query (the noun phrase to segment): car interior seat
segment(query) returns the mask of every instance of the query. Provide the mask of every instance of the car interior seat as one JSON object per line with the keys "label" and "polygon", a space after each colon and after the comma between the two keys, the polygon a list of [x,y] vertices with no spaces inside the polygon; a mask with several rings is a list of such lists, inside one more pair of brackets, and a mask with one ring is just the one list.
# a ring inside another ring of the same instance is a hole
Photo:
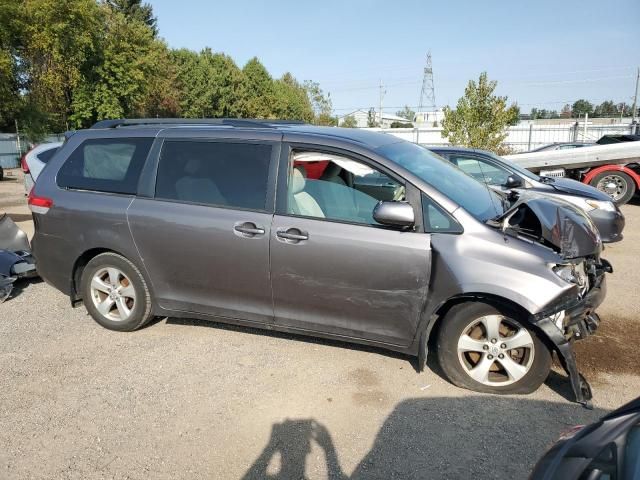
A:
{"label": "car interior seat", "polygon": [[289,208],[292,213],[305,216],[324,218],[325,214],[315,198],[306,191],[305,192],[306,180],[303,171],[300,167],[293,168],[290,204]]}

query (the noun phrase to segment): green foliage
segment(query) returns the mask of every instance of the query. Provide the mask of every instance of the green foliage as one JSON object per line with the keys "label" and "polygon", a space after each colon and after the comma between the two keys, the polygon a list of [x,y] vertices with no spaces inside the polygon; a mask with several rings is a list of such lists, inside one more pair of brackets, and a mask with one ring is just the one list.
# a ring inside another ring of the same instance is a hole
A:
{"label": "green foliage", "polygon": [[0,128],[12,128],[13,120],[21,107],[21,101],[19,93],[21,85],[21,73],[20,66],[16,60],[20,46],[19,35],[21,24],[22,11],[17,2],[11,2],[1,1],[0,6]]}
{"label": "green foliage", "polygon": [[160,77],[165,72],[159,71],[160,57],[166,54],[166,49],[162,43],[154,39],[151,29],[141,22],[130,22],[119,10],[103,9],[103,35],[94,58],[96,64],[80,81],[73,97],[72,107],[73,113],[70,118],[75,127],[86,127],[98,120],[114,118],[137,116],[149,95],[150,83],[146,80]]}
{"label": "green foliage", "polygon": [[580,117],[584,117],[585,114],[588,114],[590,117],[593,113],[593,104],[584,99],[578,99],[572,106],[571,111],[574,118]]}
{"label": "green foliage", "polygon": [[28,131],[35,139],[45,132],[86,127],[99,119],[122,117],[243,117],[299,120],[324,125],[336,125],[330,97],[314,82],[299,83],[289,72],[274,80],[257,58],[251,59],[241,70],[230,57],[207,48],[199,52],[170,49],[157,35],[156,18],[150,5],[142,0],[0,0],[0,130],[13,129],[17,119],[21,131]]}
{"label": "green foliage", "polygon": [[376,115],[375,110],[372,106],[368,111],[367,118],[367,127],[372,128],[380,127],[376,119]]}
{"label": "green foliage", "polygon": [[342,122],[339,126],[346,128],[356,128],[357,126],[357,122],[356,118],[352,115],[349,115],[344,117]]}
{"label": "green foliage", "polygon": [[152,6],[147,3],[143,3],[142,0],[105,0],[105,3],[113,10],[121,13],[131,21],[134,21],[143,23],[150,28],[153,36],[157,36],[157,18],[154,16]]}
{"label": "green foliage", "polygon": [[287,72],[279,79],[274,82],[274,101],[272,108],[275,118],[289,120],[301,120],[309,123],[314,121],[314,112],[305,87],[298,82],[291,74]]}
{"label": "green foliage", "polygon": [[244,106],[242,101],[243,87],[243,73],[235,64],[231,58],[223,54],[213,52],[208,48],[198,53],[184,49],[171,52],[171,59],[175,66],[178,95],[179,110],[185,118],[225,117],[233,117],[242,116]]}
{"label": "green foliage", "polygon": [[415,111],[414,111],[408,107],[410,106],[405,105],[403,109],[396,112],[396,115],[400,117],[404,118],[410,121],[411,122],[413,122],[415,115]]}
{"label": "green foliage", "polygon": [[390,128],[413,128],[413,123],[395,121],[390,124]]}
{"label": "green foliage", "polygon": [[317,82],[307,80],[303,84],[312,108],[314,115],[313,123],[316,125],[336,126],[338,122],[336,117],[331,114],[333,109],[330,94],[325,94]]}
{"label": "green foliage", "polygon": [[455,110],[445,106],[443,124],[442,136],[448,138],[449,142],[455,145],[484,149],[499,152],[505,150],[504,141],[507,135],[507,125],[518,123],[519,109],[514,103],[507,107],[507,97],[493,95],[498,82],[489,80],[485,71],[480,76],[478,82],[471,80],[465,90],[464,96],[459,99]]}
{"label": "green foliage", "polygon": [[530,114],[530,118],[534,120],[537,119],[550,119],[559,118],[558,112],[555,110],[551,110],[532,108]]}
{"label": "green foliage", "polygon": [[27,102],[47,117],[47,123],[54,129],[61,130],[67,127],[69,116],[73,113],[72,106],[74,92],[82,82],[85,75],[95,67],[95,58],[99,51],[99,43],[103,22],[102,8],[93,0],[26,0],[24,6],[24,17],[21,59],[25,66],[25,85],[28,89]]}

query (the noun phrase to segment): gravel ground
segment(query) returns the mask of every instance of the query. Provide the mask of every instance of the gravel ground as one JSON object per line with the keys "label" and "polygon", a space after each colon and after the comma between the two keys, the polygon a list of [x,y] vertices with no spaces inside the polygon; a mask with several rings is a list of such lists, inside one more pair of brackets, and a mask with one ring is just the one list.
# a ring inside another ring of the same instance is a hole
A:
{"label": "gravel ground", "polygon": [[[534,395],[502,397],[476,394],[451,386],[433,369],[417,375],[411,358],[363,347],[204,322],[163,319],[135,333],[115,333],[97,326],[82,308],[71,309],[67,298],[41,281],[21,282],[11,298],[0,306],[0,478],[84,479],[201,478],[357,478],[524,478],[549,444],[570,426],[589,422],[640,394],[640,326],[637,260],[640,254],[640,202],[623,207],[627,219],[626,240],[607,248],[606,255],[617,271],[610,277],[608,298],[600,310],[604,322],[597,335],[579,344],[579,363],[594,387],[594,411],[589,411],[569,401],[571,393],[563,374],[558,369]],[[0,183],[0,212],[7,211],[29,229],[19,178]]]}

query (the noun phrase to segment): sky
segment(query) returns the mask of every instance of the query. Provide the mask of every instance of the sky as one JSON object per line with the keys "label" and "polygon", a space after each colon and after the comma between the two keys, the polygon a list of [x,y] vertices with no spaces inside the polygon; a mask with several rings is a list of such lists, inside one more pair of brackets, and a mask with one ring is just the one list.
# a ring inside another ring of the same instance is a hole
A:
{"label": "sky", "polygon": [[159,31],[170,47],[200,50],[205,47],[230,55],[240,67],[256,55],[274,77],[289,71],[299,80],[314,80],[331,95],[335,115],[343,115],[358,109],[378,108],[382,81],[384,112],[393,113],[407,104],[417,111],[427,53],[432,53],[436,106],[455,105],[468,82],[486,70],[490,79],[498,82],[497,93],[520,105],[523,113],[534,107],[560,111],[563,105],[583,97],[596,104],[609,99],[630,104],[634,93],[636,70],[640,65],[640,0],[537,0],[533,1],[461,0],[434,1],[428,0],[321,0],[317,1],[293,0],[145,0],[151,3],[158,18]]}

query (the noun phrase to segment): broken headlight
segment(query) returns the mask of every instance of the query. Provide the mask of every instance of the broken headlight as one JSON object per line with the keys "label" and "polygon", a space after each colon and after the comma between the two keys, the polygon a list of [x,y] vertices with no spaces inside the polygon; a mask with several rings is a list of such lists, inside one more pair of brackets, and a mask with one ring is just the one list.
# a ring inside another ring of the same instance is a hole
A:
{"label": "broken headlight", "polygon": [[577,264],[559,264],[553,267],[553,272],[565,281],[579,286],[581,295],[585,293],[588,288],[588,277],[585,272],[584,262]]}

